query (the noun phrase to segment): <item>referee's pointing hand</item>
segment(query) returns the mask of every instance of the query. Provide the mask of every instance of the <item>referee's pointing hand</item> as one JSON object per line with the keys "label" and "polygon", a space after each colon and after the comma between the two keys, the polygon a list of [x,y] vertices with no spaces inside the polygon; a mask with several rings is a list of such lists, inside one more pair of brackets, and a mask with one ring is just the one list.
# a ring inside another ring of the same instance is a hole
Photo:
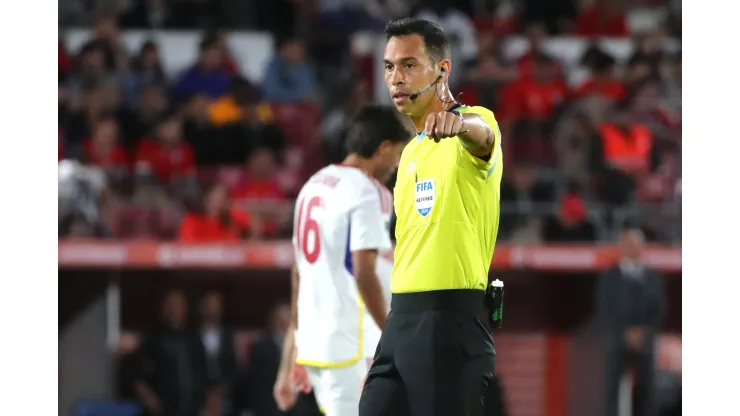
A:
{"label": "referee's pointing hand", "polygon": [[464,123],[463,117],[461,115],[447,111],[443,111],[435,113],[429,114],[425,123],[425,132],[428,137],[438,143],[442,139],[456,136],[459,134],[463,133]]}

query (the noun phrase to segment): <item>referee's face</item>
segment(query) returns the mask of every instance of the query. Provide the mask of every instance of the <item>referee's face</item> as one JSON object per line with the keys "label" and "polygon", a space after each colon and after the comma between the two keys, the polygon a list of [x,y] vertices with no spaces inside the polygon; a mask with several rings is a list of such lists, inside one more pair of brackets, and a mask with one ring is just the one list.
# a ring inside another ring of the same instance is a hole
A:
{"label": "referee's face", "polygon": [[433,86],[418,96],[416,100],[411,100],[410,96],[429,87],[439,75],[439,70],[435,71],[430,64],[430,58],[426,51],[423,38],[418,35],[409,35],[407,36],[395,36],[388,40],[384,56],[385,80],[394,104],[399,111],[410,116],[414,116],[427,106],[435,95]]}

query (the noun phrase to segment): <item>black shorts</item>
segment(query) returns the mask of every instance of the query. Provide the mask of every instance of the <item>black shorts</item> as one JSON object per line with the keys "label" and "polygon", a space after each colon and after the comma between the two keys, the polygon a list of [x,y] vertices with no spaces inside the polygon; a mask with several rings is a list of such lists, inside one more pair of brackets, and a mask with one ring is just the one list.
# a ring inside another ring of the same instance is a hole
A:
{"label": "black shorts", "polygon": [[488,316],[484,303],[484,292],[477,290],[447,290],[393,295],[391,309],[363,389],[359,409],[359,416],[482,416],[484,411],[484,398],[493,375],[495,353]]}

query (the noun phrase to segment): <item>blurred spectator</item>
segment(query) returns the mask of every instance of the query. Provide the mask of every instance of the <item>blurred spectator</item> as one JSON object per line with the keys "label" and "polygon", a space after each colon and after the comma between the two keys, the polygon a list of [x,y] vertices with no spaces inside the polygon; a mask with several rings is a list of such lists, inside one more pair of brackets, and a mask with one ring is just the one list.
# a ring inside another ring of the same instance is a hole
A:
{"label": "blurred spectator", "polygon": [[140,140],[146,137],[151,137],[156,134],[155,128],[157,124],[165,115],[168,105],[164,90],[161,86],[155,84],[141,85],[137,93],[138,97],[137,104],[132,110],[126,112],[121,121],[121,126],[123,138],[122,142],[128,150],[135,150]]}
{"label": "blurred spectator", "polygon": [[73,70],[68,81],[68,89],[72,99],[77,101],[84,93],[85,86],[98,85],[107,82],[116,80],[115,75],[107,70],[105,64],[105,57],[103,51],[99,45],[95,43],[89,43],[82,48],[77,57]]}
{"label": "blurred spectator", "polygon": [[206,397],[205,407],[207,414],[214,416],[233,416],[237,415],[233,405],[234,384],[236,380],[237,368],[234,332],[222,326],[223,300],[222,296],[216,292],[208,292],[202,300],[201,305],[201,321],[200,334],[206,358],[206,366],[210,389]]}
{"label": "blurred spectator", "polygon": [[106,111],[111,111],[105,107],[105,99],[103,90],[94,83],[89,83],[84,85],[81,95],[77,97],[70,96],[66,104],[62,105],[67,110],[62,110],[68,113],[65,124],[63,127],[66,134],[66,142],[69,147],[69,151],[73,152],[77,151],[72,147],[79,146],[84,138],[89,137],[92,133],[92,126],[97,119]]}
{"label": "blurred spectator", "polygon": [[187,328],[187,301],[184,293],[177,291],[167,293],[162,306],[162,321],[154,330],[145,336],[140,345],[138,352],[140,363],[140,372],[134,384],[135,393],[145,407],[147,415],[200,416],[208,381],[205,352],[196,332]]}
{"label": "blurred spectator", "polygon": [[570,33],[574,19],[577,13],[578,1],[574,0],[560,0],[556,1],[548,0],[524,0],[522,6],[521,19],[523,24],[537,23],[542,24],[549,34],[563,34]]}
{"label": "blurred spectator", "polygon": [[598,128],[601,140],[595,142],[593,148],[593,166],[600,179],[602,193],[609,203],[616,205],[624,205],[632,200],[636,176],[652,171],[657,164],[658,158],[653,141],[653,134],[646,126],[633,122],[626,104],[621,102]]}
{"label": "blurred spectator", "polygon": [[227,40],[226,33],[222,31],[214,31],[214,36],[217,40],[216,44],[221,50],[222,56],[223,58],[222,69],[228,73],[233,76],[239,75],[240,71],[238,63],[234,58],[232,54],[229,49]]}
{"label": "blurred spectator", "polygon": [[161,62],[158,46],[154,41],[148,40],[142,44],[139,55],[133,59],[123,81],[124,94],[126,102],[130,105],[135,106],[142,88],[152,86],[164,86],[166,83],[165,74]]}
{"label": "blurred spectator", "polygon": [[201,94],[195,94],[188,99],[184,104],[182,113],[184,117],[183,128],[184,136],[192,146],[199,166],[213,164],[216,159],[212,154],[220,149],[214,142],[221,138],[214,133],[214,128],[209,119],[209,110],[211,103],[205,95]]}
{"label": "blurred spectator", "polygon": [[345,155],[344,137],[349,127],[351,121],[357,113],[370,99],[370,92],[366,83],[362,81],[356,83],[348,100],[342,105],[335,106],[322,120],[321,129],[325,153],[328,157],[330,163],[334,162],[339,163],[344,159]]}
{"label": "blurred spectator", "polygon": [[252,153],[255,148],[265,146],[276,152],[281,152],[285,145],[285,138],[280,127],[274,123],[274,114],[270,105],[259,100],[259,91],[242,77],[235,77],[232,81],[229,94],[222,97],[209,106],[208,113],[210,133],[197,135],[193,140],[198,156],[198,165],[242,164]]}
{"label": "blurred spectator", "polygon": [[597,238],[595,227],[587,221],[585,204],[581,195],[575,192],[570,192],[563,196],[561,202],[560,211],[557,218],[549,217],[545,223],[544,232],[544,240],[548,242],[594,242]]}
{"label": "blurred spectator", "polygon": [[114,116],[110,113],[106,113],[96,120],[93,126],[92,135],[83,144],[87,163],[91,165],[100,167],[107,175],[112,182],[120,182],[126,175],[130,168],[130,161],[128,155],[122,146],[118,143],[118,137],[119,131],[117,122]]}
{"label": "blurred spectator", "polygon": [[653,68],[657,69],[657,67],[666,54],[663,47],[663,43],[664,39],[662,34],[658,32],[651,32],[649,33],[640,35],[635,38],[635,46],[632,54],[632,58],[638,58],[650,64]]}
{"label": "blurred spectator", "polygon": [[254,214],[264,221],[264,232],[269,235],[274,235],[281,226],[288,223],[291,213],[291,207],[277,180],[277,167],[274,154],[269,148],[259,148],[253,154],[247,163],[247,174],[243,183],[236,187],[231,194],[234,203]]}
{"label": "blurred spectator", "polygon": [[114,14],[106,13],[98,16],[93,28],[93,38],[87,43],[85,47],[92,46],[99,49],[103,55],[106,70],[112,72],[118,72],[127,68],[128,62],[128,58],[125,46],[122,41],[122,37]]}
{"label": "blurred spectator", "polygon": [[237,76],[232,79],[230,85],[228,94],[221,97],[211,104],[208,110],[210,121],[214,126],[221,126],[232,123],[240,122],[244,120],[247,107],[260,103],[255,107],[257,120],[262,123],[268,123],[273,121],[273,116],[272,111],[268,104],[259,102],[259,91],[251,84],[245,78]]}
{"label": "blurred spectator", "polygon": [[504,85],[514,80],[517,76],[517,70],[507,62],[503,58],[500,41],[489,32],[480,32],[478,36],[478,42],[479,48],[478,55],[473,59],[465,63],[466,71],[464,78],[466,83],[472,84],[476,87],[478,96],[477,104],[489,108],[497,108],[499,89]]}
{"label": "blurred spectator", "polygon": [[281,304],[271,311],[267,329],[265,336],[250,349],[248,374],[247,378],[248,384],[249,407],[255,416],[277,416],[286,414],[278,411],[272,392],[281,358],[282,345],[284,340],[285,334],[290,322],[290,309],[288,305]]}
{"label": "blurred spectator", "polygon": [[616,62],[614,58],[600,49],[595,49],[585,56],[584,64],[589,68],[591,75],[574,90],[574,98],[585,98],[589,96],[594,96],[605,100],[618,101],[624,98],[626,94],[623,84],[616,74]]}
{"label": "blurred spectator", "polygon": [[[455,7],[455,4],[445,0],[429,0],[422,3],[425,7],[420,10],[416,17],[437,22],[445,31],[450,38],[452,45],[451,51],[453,62],[464,62],[474,59],[478,53],[478,41],[473,23],[469,17]],[[449,81],[453,86],[464,77],[464,71],[452,71],[449,75]]]}
{"label": "blurred spectator", "polygon": [[506,0],[487,0],[482,3],[477,13],[473,16],[475,25],[479,33],[491,33],[495,36],[500,36],[502,37],[511,33],[516,29],[516,8],[512,1]]}
{"label": "blurred spectator", "polygon": [[250,235],[254,238],[259,236],[256,231],[260,229],[253,226],[250,216],[244,212],[234,210],[229,207],[229,199],[225,186],[220,184],[214,184],[207,189],[202,201],[198,202],[192,211],[185,214],[180,226],[178,240],[188,242],[230,242],[239,241]]}
{"label": "blurred spectator", "polygon": [[644,236],[638,228],[630,227],[623,231],[620,240],[622,255],[618,265],[605,272],[599,279],[597,293],[597,305],[599,320],[605,333],[606,361],[606,406],[603,413],[607,416],[616,416],[618,412],[619,388],[624,372],[629,368],[635,369],[634,398],[636,405],[636,415],[647,416],[655,416],[654,384],[656,339],[666,308],[666,297],[661,275],[643,264]]}
{"label": "blurred spectator", "polygon": [[319,26],[323,29],[328,29],[334,36],[347,37],[353,33],[360,30],[373,31],[380,31],[384,26],[384,22],[380,20],[376,20],[370,12],[377,6],[372,4],[378,0],[371,0],[358,2],[353,0],[319,0],[317,4],[320,15]]}
{"label": "blurred spectator", "polygon": [[556,73],[559,77],[561,74],[560,64],[555,57],[546,52],[543,47],[544,41],[546,40],[547,34],[545,26],[538,23],[534,23],[527,26],[525,33],[528,44],[528,48],[526,53],[517,59],[516,66],[519,78],[528,78],[532,76],[534,67],[539,59],[542,57],[550,58],[556,66]]}
{"label": "blurred spectator", "polygon": [[262,87],[262,94],[264,99],[270,101],[293,102],[310,102],[315,100],[316,89],[314,68],[307,58],[304,44],[298,38],[287,38],[279,41],[277,45],[278,53],[268,65]]}
{"label": "blurred spectator", "polygon": [[593,163],[592,159],[595,143],[601,140],[600,136],[591,118],[586,112],[579,111],[574,114],[565,118],[562,122],[559,131],[560,136],[558,139],[561,151],[560,158],[560,169],[564,177],[571,181],[578,183],[583,187],[591,188],[591,179],[590,174]]}
{"label": "blurred spectator", "polygon": [[506,98],[501,103],[511,109],[503,115],[514,123],[514,134],[516,138],[514,153],[517,160],[526,158],[544,165],[553,163],[554,151],[553,136],[554,121],[564,105],[567,93],[567,86],[557,75],[557,64],[550,58],[544,55],[537,57],[533,67],[532,76],[527,78],[521,78],[509,86],[501,95]]}
{"label": "blurred spectator", "polygon": [[554,200],[554,191],[551,185],[537,177],[537,171],[536,167],[530,164],[524,163],[512,167],[502,181],[501,190],[501,201],[523,203],[523,204],[547,202]]}
{"label": "blurred spectator", "polygon": [[191,146],[182,140],[181,133],[181,121],[175,113],[169,113],[160,120],[156,128],[156,137],[142,140],[137,149],[135,159],[135,167],[137,176],[142,177],[150,176],[161,184],[170,185],[174,179],[180,179],[184,177],[192,177],[195,172],[195,160]]}
{"label": "blurred spectator", "polygon": [[579,14],[574,25],[574,34],[581,36],[586,36],[625,37],[629,35],[629,31],[627,25],[627,20],[621,9],[621,3],[617,0],[596,0],[593,5],[585,7]]}
{"label": "blurred spectator", "polygon": [[175,88],[177,98],[181,101],[185,101],[195,94],[202,93],[210,99],[215,99],[226,93],[231,79],[231,75],[223,69],[224,56],[222,47],[219,43],[219,38],[211,34],[202,39],[199,48],[199,55],[198,62],[192,67],[180,75]]}

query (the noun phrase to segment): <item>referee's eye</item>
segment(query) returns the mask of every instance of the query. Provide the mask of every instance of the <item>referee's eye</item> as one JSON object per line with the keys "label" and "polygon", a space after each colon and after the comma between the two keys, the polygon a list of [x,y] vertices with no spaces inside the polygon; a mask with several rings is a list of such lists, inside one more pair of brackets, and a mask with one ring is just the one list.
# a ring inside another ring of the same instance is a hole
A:
{"label": "referee's eye", "polygon": [[410,69],[414,67],[415,65],[412,63],[408,63],[406,64],[405,65],[405,69]]}
{"label": "referee's eye", "polygon": [[389,72],[393,70],[393,66],[391,64],[387,64],[385,65],[385,69],[388,73]]}

